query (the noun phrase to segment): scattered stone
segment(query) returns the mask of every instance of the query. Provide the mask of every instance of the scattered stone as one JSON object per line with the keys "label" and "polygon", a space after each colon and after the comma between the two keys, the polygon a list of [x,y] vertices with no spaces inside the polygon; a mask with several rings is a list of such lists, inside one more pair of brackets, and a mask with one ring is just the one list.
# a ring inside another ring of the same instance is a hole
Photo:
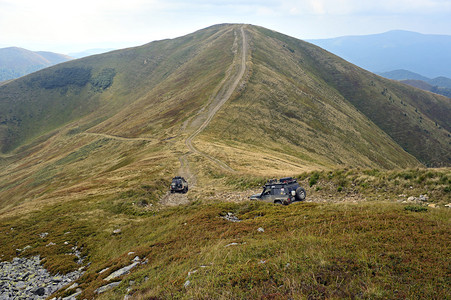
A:
{"label": "scattered stone", "polygon": [[409,202],[413,202],[417,199],[415,197],[411,196],[407,198],[407,201]]}
{"label": "scattered stone", "polygon": [[432,203],[428,205],[428,207],[435,208],[439,207],[436,205],[438,204]]}
{"label": "scattered stone", "polygon": [[100,294],[113,288],[117,286],[122,282],[120,281],[116,282],[114,282],[103,286],[101,287],[100,287],[94,291],[95,293]]}
{"label": "scattered stone", "polygon": [[66,289],[67,290],[73,289],[78,287],[78,283],[75,283],[73,284]]}
{"label": "scattered stone", "polygon": [[122,268],[112,273],[106,278],[103,280],[109,281],[113,279],[121,276],[126,274],[133,268],[140,263],[136,262],[132,263],[132,264]]}
{"label": "scattered stone", "polygon": [[45,246],[47,247],[51,246],[56,245],[55,243],[51,242]]}
{"label": "scattered stone", "polygon": [[185,289],[186,288],[190,285],[190,281],[188,279],[184,284]]}
{"label": "scattered stone", "polygon": [[82,292],[82,290],[80,289],[76,289],[79,290],[75,292],[75,293],[61,299],[62,300],[74,300],[78,299],[76,297],[80,295]]}
{"label": "scattered stone", "polygon": [[106,267],[108,268],[105,268],[100,271],[99,270],[99,274],[101,274],[106,271],[109,270],[110,267]]}
{"label": "scattered stone", "polygon": [[233,222],[240,222],[241,220],[232,213],[230,212],[229,212],[224,216],[222,217],[228,221]]}
{"label": "scattered stone", "polygon": [[41,233],[39,234],[40,238],[44,238],[48,236],[48,232],[43,232],[45,233]]}
{"label": "scattered stone", "polygon": [[445,207],[451,208],[451,203],[447,204],[446,203]]}
{"label": "scattered stone", "polygon": [[113,230],[113,234],[120,234],[121,233],[121,229],[118,228],[118,229]]}
{"label": "scattered stone", "polygon": [[[80,271],[76,271],[63,275],[57,275],[53,276],[45,269],[40,264],[40,259],[38,255],[30,258],[15,258],[10,262],[5,261],[0,263],[0,300],[19,299],[32,299],[34,300],[47,298],[51,294],[77,280],[84,273]],[[71,299],[75,298],[67,298]]]}
{"label": "scattered stone", "polygon": [[131,261],[137,262],[141,261],[140,260],[139,256],[137,256]]}
{"label": "scattered stone", "polygon": [[235,242],[225,245],[225,247],[234,246],[239,244]]}
{"label": "scattered stone", "polygon": [[136,254],[135,253],[135,252],[129,252],[128,255]]}
{"label": "scattered stone", "polygon": [[189,277],[193,274],[197,273],[197,270],[192,270],[194,271],[189,271],[188,273],[188,277]]}
{"label": "scattered stone", "polygon": [[263,264],[267,262],[265,260],[261,260],[260,259],[259,264]]}
{"label": "scattered stone", "polygon": [[428,197],[427,195],[420,195],[419,198],[419,200],[423,202],[427,202],[429,198]]}
{"label": "scattered stone", "polygon": [[264,229],[261,227],[260,227],[256,230],[259,232],[264,232]]}

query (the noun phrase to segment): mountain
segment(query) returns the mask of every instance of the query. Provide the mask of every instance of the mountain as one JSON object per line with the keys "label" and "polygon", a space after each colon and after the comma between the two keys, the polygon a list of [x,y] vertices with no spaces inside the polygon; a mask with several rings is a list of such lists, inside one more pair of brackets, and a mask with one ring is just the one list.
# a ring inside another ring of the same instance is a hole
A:
{"label": "mountain", "polygon": [[379,34],[356,36],[346,36],[328,39],[318,39],[309,41],[363,68],[375,73],[386,72],[398,69],[403,69],[418,73],[431,78],[441,76],[451,78],[451,36],[445,35],[439,35],[423,34],[406,31],[397,30]]}
{"label": "mountain", "polygon": [[407,70],[403,70],[402,69],[398,70],[393,70],[393,71],[377,73],[377,74],[386,78],[392,79],[395,80],[419,80],[424,81],[426,82],[430,80],[430,78],[424,76]]}
{"label": "mountain", "polygon": [[75,58],[80,58],[93,55],[98,54],[109,52],[114,50],[116,49],[110,48],[93,48],[95,49],[90,49],[79,52],[73,52],[68,54],[68,56]]}
{"label": "mountain", "polygon": [[14,47],[0,48],[0,81],[3,81],[20,77],[36,71],[59,63],[65,62],[71,59],[71,57],[61,54],[43,51],[37,51],[35,52],[21,48]]}
{"label": "mountain", "polygon": [[391,79],[400,81],[411,86],[442,95],[447,97],[451,97],[451,79],[443,76],[432,79],[428,78],[416,73],[405,70],[394,70],[394,71],[379,73],[380,76]]}
{"label": "mountain", "polygon": [[[449,242],[449,210],[422,206],[418,203],[447,204],[450,187],[450,102],[448,98],[421,90],[372,74],[312,44],[257,26],[238,24],[223,24],[209,27],[188,35],[65,62],[3,84],[0,91],[0,259],[26,267],[30,274],[26,279],[7,267],[9,281],[0,285],[17,292],[49,293],[41,281],[28,289],[28,281],[43,277],[39,267],[31,268],[28,258],[39,262],[53,274],[68,274],[74,278],[70,283],[60,276],[51,280],[53,287],[63,281],[66,286],[52,296],[62,298],[77,294],[79,298],[122,299],[127,295],[138,299],[195,298],[219,299],[298,298],[390,298],[395,294],[401,298],[445,298],[449,289],[446,279],[446,252]],[[249,201],[248,196],[259,191],[268,178],[294,176],[306,188],[308,201],[285,206]],[[184,176],[190,185],[187,194],[170,194],[168,190],[172,176]],[[444,168],[428,170],[425,166],[439,166]]]}

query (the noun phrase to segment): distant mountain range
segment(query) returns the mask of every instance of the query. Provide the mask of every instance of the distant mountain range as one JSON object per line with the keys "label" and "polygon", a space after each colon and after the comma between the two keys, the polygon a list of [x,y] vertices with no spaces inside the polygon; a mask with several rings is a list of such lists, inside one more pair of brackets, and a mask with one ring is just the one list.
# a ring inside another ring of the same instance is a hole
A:
{"label": "distant mountain range", "polygon": [[391,79],[400,81],[404,83],[424,90],[451,97],[451,79],[443,76],[431,79],[416,73],[406,70],[394,70],[394,71],[379,73],[380,76]]}
{"label": "distant mountain range", "polygon": [[439,35],[423,34],[406,31],[396,30],[379,34],[356,36],[345,36],[336,38],[308,40],[308,41],[325,49],[343,58],[348,61],[372,72],[377,73],[386,72],[399,69],[408,70],[422,75],[431,78],[442,76],[451,78],[451,36],[447,35]]}
{"label": "distant mountain range", "polygon": [[107,52],[115,49],[91,49],[80,52],[75,52],[68,55],[43,51],[32,51],[17,47],[9,47],[5,48],[0,48],[0,82],[17,78],[53,65],[71,60],[75,58],[79,58]]}
{"label": "distant mountain range", "polygon": [[17,78],[39,70],[53,65],[73,59],[67,55],[43,51],[31,51],[26,49],[15,47],[0,48],[0,81],[3,81]]}

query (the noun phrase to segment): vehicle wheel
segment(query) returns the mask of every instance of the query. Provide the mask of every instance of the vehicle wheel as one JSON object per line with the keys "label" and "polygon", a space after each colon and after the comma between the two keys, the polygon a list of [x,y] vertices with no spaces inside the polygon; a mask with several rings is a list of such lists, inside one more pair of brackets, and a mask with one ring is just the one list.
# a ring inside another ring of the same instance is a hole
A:
{"label": "vehicle wheel", "polygon": [[282,202],[280,200],[276,200],[274,203],[278,205],[282,205]]}
{"label": "vehicle wheel", "polygon": [[295,197],[297,201],[304,201],[306,198],[306,192],[304,188],[300,187],[296,190],[296,195]]}

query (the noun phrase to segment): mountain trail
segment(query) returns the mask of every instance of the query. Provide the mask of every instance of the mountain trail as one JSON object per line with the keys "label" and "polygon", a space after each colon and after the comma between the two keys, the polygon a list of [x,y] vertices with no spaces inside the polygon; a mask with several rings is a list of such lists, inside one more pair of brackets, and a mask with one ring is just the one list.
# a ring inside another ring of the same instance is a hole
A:
{"label": "mountain trail", "polygon": [[[185,140],[185,144],[189,151],[179,157],[180,167],[178,175],[183,177],[188,181],[190,188],[196,186],[197,182],[196,176],[189,167],[188,156],[194,153],[210,160],[224,170],[230,172],[236,171],[222,161],[198,150],[193,144],[193,140],[208,126],[215,115],[230,98],[245,74],[246,66],[246,55],[248,50],[248,46],[244,29],[244,25],[240,29],[242,40],[242,48],[240,54],[238,49],[234,50],[235,56],[234,61],[226,73],[226,76],[215,91],[215,95],[211,99],[210,103],[203,107],[191,122],[192,125],[202,122],[200,126]],[[168,192],[161,200],[161,204],[172,205],[180,204],[189,202],[185,194],[171,194]],[[238,45],[237,40],[237,35],[235,39],[232,49]],[[232,72],[235,67],[237,67],[237,72]],[[186,130],[187,122],[184,126],[184,130]],[[241,53],[241,60],[239,60]]]}
{"label": "mountain trail", "polygon": [[110,135],[102,133],[83,132],[83,134],[88,135],[97,136],[106,138],[110,139],[114,139],[124,141],[146,141],[150,142],[151,141],[155,141],[155,139],[145,138],[141,137],[133,138],[123,137],[114,135]]}
{"label": "mountain trail", "polygon": [[[198,150],[193,144],[193,140],[208,126],[215,115],[229,99],[237,87],[244,75],[246,67],[246,54],[248,50],[248,47],[243,27],[241,27],[242,42],[241,61],[239,65],[238,72],[233,76],[229,75],[229,78],[226,78],[225,82],[220,84],[223,86],[221,88],[214,97],[213,101],[209,105],[208,112],[205,121],[184,141],[189,150],[189,153],[184,155],[181,159],[185,160],[187,156],[192,153],[195,153],[204,157],[212,161],[225,170],[231,172],[235,171],[225,163],[213,157]],[[206,117],[200,113],[196,119],[200,119]],[[235,65],[234,61],[231,67]],[[192,123],[197,122],[194,119]],[[234,57],[237,58],[238,54]]]}

